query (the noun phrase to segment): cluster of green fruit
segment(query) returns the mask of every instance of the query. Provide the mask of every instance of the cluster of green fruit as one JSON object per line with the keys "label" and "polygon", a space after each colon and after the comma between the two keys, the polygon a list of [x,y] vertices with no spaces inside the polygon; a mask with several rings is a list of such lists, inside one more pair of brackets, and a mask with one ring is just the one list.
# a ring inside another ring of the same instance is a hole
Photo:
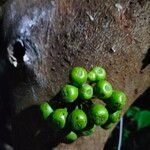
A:
{"label": "cluster of green fruit", "polygon": [[[41,112],[44,119],[50,118],[50,123],[56,130],[61,129],[69,130],[68,131],[65,137],[66,140],[72,142],[76,140],[80,136],[84,136],[91,135],[95,131],[96,125],[107,129],[111,127],[113,123],[115,123],[120,120],[121,110],[126,102],[126,97],[124,93],[120,91],[113,90],[112,86],[106,79],[106,70],[101,67],[95,67],[88,73],[84,68],[80,67],[74,67],[70,73],[70,77],[71,83],[64,86],[61,91],[61,103],[65,104],[65,108],[60,108],[53,110],[51,106],[46,102],[41,104],[40,107]],[[106,107],[102,104],[97,104],[91,101],[95,98],[102,100],[106,103]]]}

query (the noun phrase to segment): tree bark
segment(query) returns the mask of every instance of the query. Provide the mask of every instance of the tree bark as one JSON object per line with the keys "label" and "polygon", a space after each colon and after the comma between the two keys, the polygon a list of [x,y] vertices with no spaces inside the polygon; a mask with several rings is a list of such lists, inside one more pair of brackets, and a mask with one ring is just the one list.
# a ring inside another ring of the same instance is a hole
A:
{"label": "tree bark", "polygon": [[[150,70],[148,58],[150,45],[150,35],[149,31],[150,23],[150,1],[131,0],[125,1],[122,0],[118,3],[108,0],[62,0],[60,1],[56,0],[50,1],[46,0],[42,1],[38,0],[31,1],[25,0],[15,0],[6,2],[4,9],[4,18],[3,25],[5,44],[9,62],[8,61],[9,68],[5,77],[8,82],[7,85],[14,109],[17,114],[33,105],[41,102],[50,100],[57,95],[60,90],[61,86],[69,81],[68,75],[70,70],[73,66],[82,66],[89,70],[95,65],[103,66],[107,71],[108,76],[107,77],[115,89],[124,90],[128,98],[126,106],[123,111],[123,114],[136,99],[140,95],[150,86]],[[106,131],[98,127],[93,136],[80,138],[72,144],[67,144],[61,143],[52,149],[66,149],[99,150],[103,148],[111,132],[111,130]],[[41,147],[39,142],[37,147]],[[19,142],[26,139],[22,138]]]}

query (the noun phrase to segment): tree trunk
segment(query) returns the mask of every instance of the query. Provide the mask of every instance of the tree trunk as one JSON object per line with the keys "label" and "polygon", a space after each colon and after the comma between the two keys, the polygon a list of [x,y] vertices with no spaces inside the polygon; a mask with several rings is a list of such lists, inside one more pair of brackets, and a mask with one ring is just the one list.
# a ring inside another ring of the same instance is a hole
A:
{"label": "tree trunk", "polygon": [[[150,84],[150,77],[149,72],[150,70],[148,58],[150,51],[149,49],[150,37],[149,29],[150,25],[150,2],[145,0],[130,0],[126,1],[122,0],[118,3],[108,0],[60,0],[62,1],[55,0],[51,1],[45,0],[36,0],[32,1],[26,0],[8,0],[4,7],[4,16],[3,25],[5,44],[5,48],[6,56],[8,56],[8,66],[7,73],[4,80],[7,81],[7,89],[11,98],[12,106],[16,114],[17,114],[33,105],[41,102],[50,100],[57,95],[62,85],[69,81],[68,74],[70,69],[74,66],[82,66],[89,70],[93,66],[99,65],[104,67],[107,71],[107,79],[111,82],[115,89],[124,90],[128,98],[126,106],[123,111],[123,114],[136,99],[140,95],[147,89]],[[99,150],[103,148],[112,130],[105,131],[99,126],[93,136],[80,138],[72,144],[59,143],[54,149],[66,149]],[[24,141],[33,137],[27,138],[20,133],[18,134],[16,129],[15,134],[19,137],[14,143],[21,149],[42,149],[44,150],[42,143],[31,142],[30,144]],[[25,124],[31,124],[24,119],[20,121]],[[34,124],[31,128],[37,125]],[[45,144],[48,144],[51,139]]]}

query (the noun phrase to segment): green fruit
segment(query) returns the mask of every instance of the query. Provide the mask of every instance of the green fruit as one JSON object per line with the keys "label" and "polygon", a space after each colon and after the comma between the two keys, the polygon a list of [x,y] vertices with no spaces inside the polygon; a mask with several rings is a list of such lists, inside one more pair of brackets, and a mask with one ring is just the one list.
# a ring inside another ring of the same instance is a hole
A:
{"label": "green fruit", "polygon": [[87,117],[85,113],[83,113],[85,112],[80,109],[76,109],[74,110],[73,110],[69,117],[69,122],[73,130],[81,130],[85,128],[87,124]]}
{"label": "green fruit", "polygon": [[40,111],[42,115],[42,118],[47,119],[53,111],[53,110],[50,105],[46,102],[42,102],[44,103],[40,104]]}
{"label": "green fruit", "polygon": [[121,115],[121,111],[119,111],[121,110],[117,111],[109,115],[109,118],[110,122],[115,123],[119,121]]}
{"label": "green fruit", "polygon": [[86,83],[87,79],[87,72],[84,68],[80,67],[74,67],[71,72],[70,74],[70,78],[74,85],[78,87],[79,87],[83,84]]}
{"label": "green fruit", "polygon": [[71,132],[67,134],[65,138],[68,142],[72,142],[76,141],[78,137],[76,133],[72,131]]}
{"label": "green fruit", "polygon": [[79,97],[82,99],[88,100],[92,98],[93,94],[93,87],[87,84],[83,84],[81,88],[79,90]]}
{"label": "green fruit", "polygon": [[96,75],[94,71],[90,71],[87,75],[87,78],[89,82],[95,82],[96,80]]}
{"label": "green fruit", "polygon": [[93,126],[89,128],[89,127],[85,129],[82,133],[83,136],[88,136],[92,135],[95,131],[96,129],[96,125],[93,125]]}
{"label": "green fruit", "polygon": [[108,119],[108,117],[109,115],[107,110],[103,105],[99,104],[92,104],[91,108],[90,109],[90,116],[93,121],[96,125],[101,125],[105,124]]}
{"label": "green fruit", "polygon": [[77,99],[78,95],[78,88],[74,87],[76,86],[68,85],[69,84],[65,85],[62,89],[61,94],[62,92],[63,101],[66,103],[72,103],[73,102]]}
{"label": "green fruit", "polygon": [[96,81],[104,80],[106,77],[106,72],[104,68],[100,67],[95,67],[91,70],[96,74]]}
{"label": "green fruit", "polygon": [[68,113],[66,108],[62,109],[57,109],[53,112],[51,116],[51,120],[52,126],[56,129],[61,129],[65,127],[66,121],[66,120]]}
{"label": "green fruit", "polygon": [[108,104],[110,107],[111,108],[114,110],[120,110],[125,106],[126,102],[126,96],[123,92],[119,91],[113,91],[113,92],[108,102]]}
{"label": "green fruit", "polygon": [[109,122],[106,122],[105,124],[101,126],[103,129],[109,129],[113,127],[113,123]]}
{"label": "green fruit", "polygon": [[101,99],[105,99],[109,98],[112,94],[113,91],[112,86],[108,81],[104,80],[100,81],[96,84],[96,85],[94,89],[94,93],[97,97]]}

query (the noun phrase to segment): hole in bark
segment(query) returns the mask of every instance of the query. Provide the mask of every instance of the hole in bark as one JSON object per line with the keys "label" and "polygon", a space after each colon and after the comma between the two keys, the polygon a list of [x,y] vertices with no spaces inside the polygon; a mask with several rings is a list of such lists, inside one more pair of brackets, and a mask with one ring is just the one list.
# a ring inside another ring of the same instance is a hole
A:
{"label": "hole in bark", "polygon": [[23,61],[23,57],[25,54],[25,47],[23,45],[20,41],[16,41],[13,47],[14,48],[13,51],[14,56],[17,60],[18,63],[22,63]]}
{"label": "hole in bark", "polygon": [[1,0],[0,3],[0,5],[2,5],[7,1],[5,0]]}

